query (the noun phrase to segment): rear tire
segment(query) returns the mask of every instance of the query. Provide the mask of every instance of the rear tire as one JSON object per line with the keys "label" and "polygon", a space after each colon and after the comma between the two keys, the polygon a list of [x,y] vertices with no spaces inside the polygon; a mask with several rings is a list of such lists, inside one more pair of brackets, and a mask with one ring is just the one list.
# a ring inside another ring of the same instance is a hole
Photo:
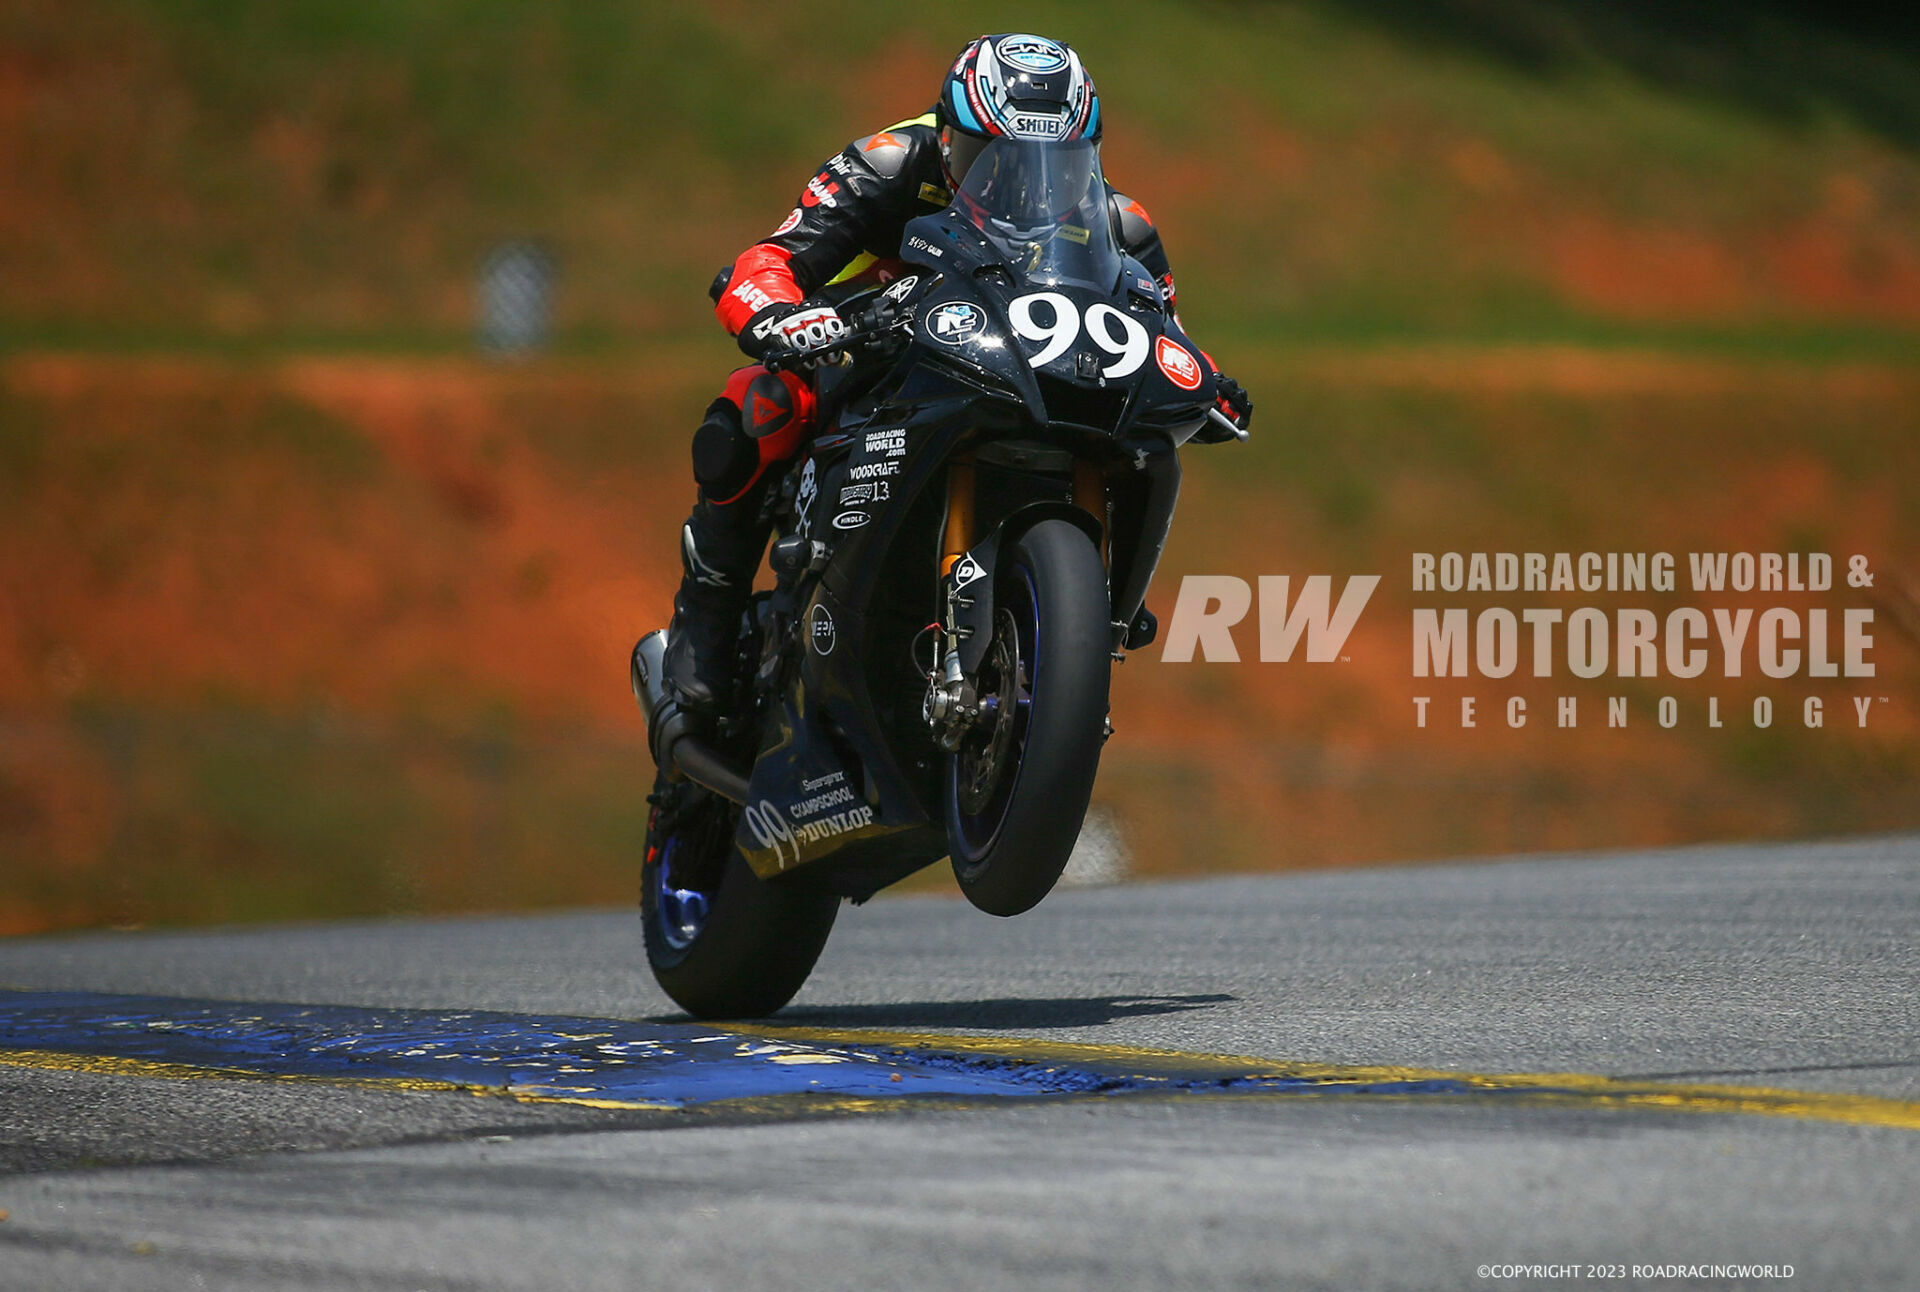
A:
{"label": "rear tire", "polygon": [[[709,797],[680,819],[671,834],[660,831],[661,811],[656,808],[642,871],[641,907],[647,959],[657,983],[682,1008],[698,1019],[762,1018],[779,1010],[798,992],[821,954],[837,914],[840,899],[789,880],[765,881],[756,876],[731,841],[739,809]],[[670,866],[675,851],[684,847],[706,855],[687,858],[692,864]],[[679,786],[679,793],[699,793]],[[698,904],[699,918],[689,913]],[[674,885],[662,881],[671,873]]]}
{"label": "rear tire", "polygon": [[971,904],[988,913],[1009,917],[1032,908],[1050,892],[1068,862],[1089,803],[1104,739],[1110,676],[1110,626],[1105,567],[1091,538],[1069,520],[1042,519],[1003,552],[995,583],[996,638],[980,671],[983,693],[991,686],[1011,726],[1002,734],[990,728],[970,734],[960,753],[950,756],[946,809],[951,858],[956,878]]}

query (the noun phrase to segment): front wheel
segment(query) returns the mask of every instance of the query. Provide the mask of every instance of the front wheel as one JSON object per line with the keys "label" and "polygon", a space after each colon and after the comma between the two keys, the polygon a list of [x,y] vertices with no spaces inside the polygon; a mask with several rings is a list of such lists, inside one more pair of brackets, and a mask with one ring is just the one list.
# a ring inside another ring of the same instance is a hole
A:
{"label": "front wheel", "polygon": [[995,583],[995,636],[981,665],[976,688],[991,716],[967,735],[959,751],[950,756],[946,812],[952,864],[959,884],[973,905],[991,914],[1010,916],[1029,910],[1049,893],[1067,864],[1089,802],[1105,733],[1110,672],[1108,599],[1104,566],[1090,537],[1067,519],[1043,519],[1004,551]]}
{"label": "front wheel", "polygon": [[837,914],[839,899],[788,880],[766,881],[755,875],[732,842],[739,809],[689,785],[661,786],[650,822],[642,871],[641,906],[645,946],[650,967],[661,988],[688,1013],[699,1019],[755,1018],[775,1013],[797,993],[820,956]]}

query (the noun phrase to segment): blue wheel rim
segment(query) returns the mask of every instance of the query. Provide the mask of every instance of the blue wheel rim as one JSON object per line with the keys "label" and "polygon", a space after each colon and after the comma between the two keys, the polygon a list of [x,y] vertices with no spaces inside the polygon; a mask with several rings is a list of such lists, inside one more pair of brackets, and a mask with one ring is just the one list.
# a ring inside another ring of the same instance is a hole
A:
{"label": "blue wheel rim", "polygon": [[677,950],[684,950],[692,945],[703,930],[710,913],[710,900],[707,894],[698,890],[674,888],[671,883],[672,857],[679,845],[678,838],[669,838],[656,865],[655,890],[655,919],[666,942]]}

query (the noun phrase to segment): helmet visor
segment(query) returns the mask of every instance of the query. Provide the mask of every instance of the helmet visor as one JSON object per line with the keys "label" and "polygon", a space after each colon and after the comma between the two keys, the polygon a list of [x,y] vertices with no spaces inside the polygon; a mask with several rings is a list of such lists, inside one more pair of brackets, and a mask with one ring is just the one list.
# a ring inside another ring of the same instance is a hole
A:
{"label": "helmet visor", "polygon": [[971,135],[948,126],[941,130],[941,147],[948,174],[953,183],[958,184],[964,180],[973,163],[990,142],[988,138]]}

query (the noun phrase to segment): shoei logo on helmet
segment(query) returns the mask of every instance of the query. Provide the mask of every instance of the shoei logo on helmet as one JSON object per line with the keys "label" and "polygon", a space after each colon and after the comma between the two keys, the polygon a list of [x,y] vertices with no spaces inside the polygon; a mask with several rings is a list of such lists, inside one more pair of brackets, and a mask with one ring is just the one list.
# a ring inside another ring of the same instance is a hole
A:
{"label": "shoei logo on helmet", "polygon": [[960,301],[943,305],[928,314],[927,325],[928,334],[938,341],[955,346],[966,343],[983,330],[986,324],[985,313],[971,303]]}
{"label": "shoei logo on helmet", "polygon": [[1068,66],[1068,57],[1064,48],[1050,39],[1029,35],[1014,35],[1001,40],[996,47],[996,52],[1002,60],[1030,73],[1045,74],[1060,71]]}
{"label": "shoei logo on helmet", "polygon": [[1184,390],[1195,390],[1201,385],[1202,373],[1200,365],[1189,352],[1166,336],[1160,336],[1156,346],[1156,361],[1163,374],[1174,384]]}
{"label": "shoei logo on helmet", "polygon": [[813,609],[809,618],[811,644],[815,652],[822,656],[830,655],[837,643],[837,632],[832,616],[824,605],[816,604]]}
{"label": "shoei logo on helmet", "polygon": [[1037,140],[1058,140],[1066,133],[1066,121],[1064,117],[1029,113],[1015,113],[1008,118],[1008,133],[1015,138]]}

